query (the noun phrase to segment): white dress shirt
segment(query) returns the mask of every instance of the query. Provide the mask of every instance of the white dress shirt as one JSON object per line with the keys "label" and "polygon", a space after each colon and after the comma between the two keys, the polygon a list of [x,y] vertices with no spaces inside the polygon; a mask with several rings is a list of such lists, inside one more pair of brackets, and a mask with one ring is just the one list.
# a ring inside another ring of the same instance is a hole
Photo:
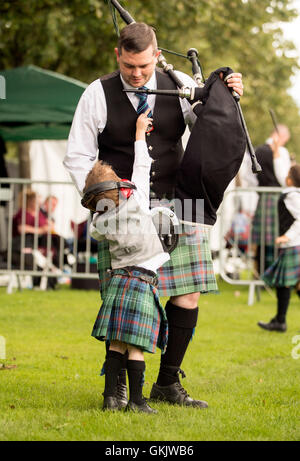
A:
{"label": "white dress shirt", "polygon": [[[107,108],[105,95],[101,81],[97,79],[86,88],[79,101],[76,109],[68,140],[67,152],[63,162],[78,190],[81,195],[85,184],[85,180],[88,173],[92,168],[98,156],[98,144],[97,140],[98,134],[104,130],[107,120]],[[196,116],[192,111],[191,106],[186,99],[180,99],[180,103],[182,110],[185,123],[191,126],[196,121]],[[176,71],[176,73],[185,86],[192,87],[197,87],[195,81],[190,77],[182,72]],[[157,89],[156,73],[154,72],[152,76],[145,86],[150,89]],[[140,99],[133,93],[127,93],[127,96],[136,110]],[[153,113],[155,103],[156,95],[149,95],[147,101]],[[127,84],[121,76],[122,83],[125,88],[133,88]]]}
{"label": "white dress shirt", "polygon": [[[279,158],[273,158],[273,165],[275,176],[281,187],[286,187],[286,178],[288,174],[291,164],[290,156],[288,151],[285,147],[281,146],[279,148]],[[242,184],[242,187],[258,187],[259,185],[257,175],[252,173],[252,165],[250,155],[246,152],[240,169],[239,174]],[[272,140],[270,137],[266,142],[266,144],[272,145]]]}
{"label": "white dress shirt", "polygon": [[283,248],[298,246],[300,246],[300,189],[293,187],[288,187],[283,190],[283,193],[288,193],[284,199],[284,203],[286,207],[295,220],[288,230],[284,234],[290,239],[287,243],[279,245]]}

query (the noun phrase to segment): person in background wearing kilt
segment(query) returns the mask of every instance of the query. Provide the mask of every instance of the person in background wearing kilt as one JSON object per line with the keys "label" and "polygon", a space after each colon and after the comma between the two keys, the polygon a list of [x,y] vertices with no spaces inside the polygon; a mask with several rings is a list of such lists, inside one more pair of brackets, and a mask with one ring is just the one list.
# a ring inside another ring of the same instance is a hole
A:
{"label": "person in background wearing kilt", "polygon": [[292,288],[296,287],[298,296],[300,297],[299,283],[300,279],[300,179],[300,165],[293,165],[290,169],[286,181],[287,187],[281,195],[278,201],[278,210],[280,235],[276,240],[276,244],[280,245],[279,255],[277,259],[265,272],[262,277],[265,282],[272,287],[276,287],[277,303],[277,314],[270,322],[266,323],[259,321],[258,325],[265,330],[272,331],[285,332],[287,328],[286,319]]}
{"label": "person in background wearing kilt", "polygon": [[143,352],[154,353],[157,345],[164,353],[167,342],[167,322],[164,310],[160,304],[157,288],[156,269],[170,259],[169,253],[165,252],[152,220],[149,205],[149,174],[151,162],[145,143],[145,132],[151,127],[152,119],[147,117],[151,109],[138,117],[136,127],[135,158],[132,179],[135,189],[115,188],[115,183],[109,185],[110,189],[102,192],[94,189],[113,180],[125,185],[108,164],[98,161],[86,178],[85,193],[82,204],[95,212],[90,229],[91,236],[100,242],[104,237],[108,241],[111,258],[110,278],[104,299],[92,331],[92,336],[109,344],[105,364],[105,384],[103,409],[117,410],[123,408],[116,399],[118,376],[123,365],[124,355],[128,350],[127,370],[129,379],[130,399],[126,407],[127,410],[149,413],[157,413],[148,404],[142,394],[145,366]]}
{"label": "person in background wearing kilt", "polygon": [[[262,168],[262,171],[256,175],[249,174],[250,165],[245,172],[249,186],[260,187],[285,187],[285,180],[291,165],[290,156],[288,150],[284,147],[290,137],[288,126],[280,124],[277,130],[273,131],[265,144],[258,146],[255,152],[258,161]],[[255,213],[253,218],[251,239],[252,239],[254,255],[257,272],[262,273],[274,262],[275,239],[277,235],[277,203],[279,195],[276,193],[260,193]],[[265,245],[263,253],[261,246],[263,241]],[[249,162],[249,160],[246,155],[246,161]]]}
{"label": "person in background wearing kilt", "polygon": [[[92,163],[97,157],[110,163],[119,177],[130,177],[132,172],[134,131],[138,110],[140,106],[140,94],[126,93],[122,89],[142,88],[176,90],[176,85],[169,75],[156,67],[159,54],[155,33],[151,27],[143,23],[136,22],[126,26],[121,30],[118,45],[115,49],[119,70],[101,78],[90,84],[81,97],[75,113],[68,141],[68,148],[64,163],[79,191],[83,190],[85,177],[92,167]],[[160,295],[169,297],[165,310],[168,321],[169,335],[166,353],[162,355],[159,373],[150,395],[152,399],[165,401],[170,403],[201,408],[207,407],[207,403],[190,397],[181,384],[179,374],[184,375],[180,367],[197,324],[198,312],[198,304],[200,293],[218,292],[209,244],[210,226],[186,224],[184,232],[179,235],[178,243],[169,261],[158,269],[159,289]],[[181,139],[187,125],[192,126],[196,117],[189,102],[185,99],[153,94],[146,99],[146,107],[150,107],[153,115],[153,130],[146,135],[147,148],[152,159],[150,175],[150,193],[151,203],[164,199],[171,202],[175,193],[176,177],[183,153],[183,149]],[[101,294],[104,298],[109,278],[107,271],[111,266],[108,241],[99,242],[98,267]],[[242,96],[243,90],[241,74],[233,73],[226,84]],[[186,87],[197,87],[196,82],[186,74],[175,71]]]}

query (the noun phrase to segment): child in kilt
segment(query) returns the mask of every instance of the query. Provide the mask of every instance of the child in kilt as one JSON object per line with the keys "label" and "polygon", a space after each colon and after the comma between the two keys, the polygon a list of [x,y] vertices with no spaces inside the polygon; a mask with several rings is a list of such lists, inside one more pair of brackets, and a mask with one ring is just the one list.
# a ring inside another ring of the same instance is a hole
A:
{"label": "child in kilt", "polygon": [[[158,281],[156,272],[159,267],[171,258],[164,249],[151,217],[149,206],[149,182],[151,162],[144,136],[152,123],[152,119],[147,117],[149,110],[138,117],[136,127],[135,155],[132,178],[133,189],[114,189],[99,193],[83,204],[95,212],[90,229],[91,236],[99,241],[104,238],[108,241],[111,259],[110,279],[103,297],[103,301],[92,331],[92,336],[109,344],[105,364],[105,383],[103,409],[117,410],[122,408],[116,394],[119,373],[123,366],[125,353],[128,353],[127,368],[130,396],[126,410],[150,413],[157,413],[148,404],[142,394],[145,368],[144,352],[154,353],[157,345],[164,353],[167,343],[168,329],[166,315],[160,303],[157,288]],[[107,181],[124,181],[116,175],[111,166],[98,161],[87,177],[84,192]]]}
{"label": "child in kilt", "polygon": [[283,190],[278,202],[279,227],[280,235],[275,241],[280,246],[278,258],[265,272],[262,277],[265,282],[270,286],[276,288],[277,302],[277,311],[276,316],[267,323],[259,321],[258,325],[262,328],[269,331],[274,331],[285,332],[287,328],[286,317],[292,288],[296,287],[299,296],[300,266],[300,188],[300,170],[300,165],[293,165],[290,169],[286,180],[287,188]]}

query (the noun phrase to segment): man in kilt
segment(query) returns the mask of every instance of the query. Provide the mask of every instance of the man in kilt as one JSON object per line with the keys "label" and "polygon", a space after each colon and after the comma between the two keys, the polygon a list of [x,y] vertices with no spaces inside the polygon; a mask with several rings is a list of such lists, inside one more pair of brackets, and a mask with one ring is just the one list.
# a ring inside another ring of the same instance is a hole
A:
{"label": "man in kilt", "polygon": [[[263,170],[256,176],[251,176],[252,185],[263,187],[285,187],[285,182],[291,163],[289,154],[284,145],[288,142],[290,135],[288,128],[284,125],[278,125],[278,129],[273,131],[265,144],[259,146],[256,150],[257,159]],[[279,194],[273,193],[261,193],[258,202],[254,216],[252,226],[252,242],[254,246],[257,271],[261,273],[273,263],[275,254],[275,239],[278,235],[277,205]],[[256,180],[256,184],[252,183]]]}
{"label": "man in kilt", "polygon": [[[196,119],[188,100],[161,95],[150,95],[141,100],[139,94],[123,92],[123,89],[141,88],[145,86],[150,89],[178,89],[169,75],[156,68],[159,53],[155,34],[152,28],[143,23],[132,23],[121,30],[117,49],[115,49],[119,70],[95,81],[84,92],[78,104],[69,137],[68,150],[64,163],[80,192],[83,191],[85,178],[97,156],[99,149],[99,158],[110,163],[118,176],[122,178],[131,177],[133,162],[133,141],[137,112],[150,108],[153,115],[153,130],[147,134],[146,139],[148,150],[152,160],[150,175],[150,200],[174,199],[176,176],[183,153],[181,139],[187,124],[192,125]],[[200,293],[216,292],[217,288],[209,245],[209,226],[188,223],[179,237],[177,246],[171,255],[171,259],[158,270],[159,288],[160,295],[169,297],[165,310],[168,321],[169,335],[166,353],[161,356],[161,362],[157,381],[153,386],[150,397],[172,403],[203,409],[203,402],[190,397],[180,383],[179,374],[184,375],[180,367],[197,323],[198,311],[198,302]],[[104,241],[99,244],[98,270],[99,274],[101,295],[104,299],[106,295],[108,275],[107,271],[111,266],[108,242]],[[227,81],[228,86],[242,95],[243,87],[240,74],[233,73]],[[185,74],[178,72],[179,79],[188,87],[196,87],[194,80]]]}
{"label": "man in kilt", "polygon": [[90,228],[92,237],[99,241],[104,238],[108,241],[111,263],[110,277],[100,310],[93,328],[92,336],[109,344],[105,364],[105,383],[103,409],[117,410],[123,408],[117,397],[118,376],[124,361],[124,354],[128,352],[127,368],[129,380],[130,399],[125,409],[148,413],[155,413],[143,397],[142,392],[143,377],[145,370],[143,351],[154,353],[157,345],[164,353],[167,342],[167,322],[164,310],[158,299],[156,269],[170,259],[169,254],[164,249],[153,222],[149,204],[149,174],[151,163],[145,140],[145,133],[152,123],[152,119],[147,117],[149,110],[141,114],[137,120],[135,151],[132,179],[134,188],[124,189],[125,182],[116,175],[110,165],[98,161],[87,176],[82,204],[95,212]]}
{"label": "man in kilt", "polygon": [[280,245],[279,254],[276,260],[266,271],[261,278],[270,286],[276,288],[277,302],[277,312],[275,317],[268,323],[258,322],[258,325],[262,328],[269,331],[274,331],[285,332],[287,328],[286,321],[286,316],[289,304],[292,288],[299,286],[300,276],[300,176],[300,165],[293,165],[290,169],[286,179],[286,183],[288,187],[284,189],[278,201],[278,206],[279,226],[280,236],[276,238],[276,244]]}

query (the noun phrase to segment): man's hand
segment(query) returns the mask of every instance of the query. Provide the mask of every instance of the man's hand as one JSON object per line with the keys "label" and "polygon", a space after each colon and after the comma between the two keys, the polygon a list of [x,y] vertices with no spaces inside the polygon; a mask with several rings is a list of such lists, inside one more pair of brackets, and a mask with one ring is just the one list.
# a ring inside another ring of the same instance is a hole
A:
{"label": "man's hand", "polygon": [[[232,73],[227,77],[226,82],[227,86],[238,93],[241,97],[243,94],[243,89],[244,87],[242,81],[242,74],[240,73]],[[221,72],[220,76],[223,80],[223,75]]]}

